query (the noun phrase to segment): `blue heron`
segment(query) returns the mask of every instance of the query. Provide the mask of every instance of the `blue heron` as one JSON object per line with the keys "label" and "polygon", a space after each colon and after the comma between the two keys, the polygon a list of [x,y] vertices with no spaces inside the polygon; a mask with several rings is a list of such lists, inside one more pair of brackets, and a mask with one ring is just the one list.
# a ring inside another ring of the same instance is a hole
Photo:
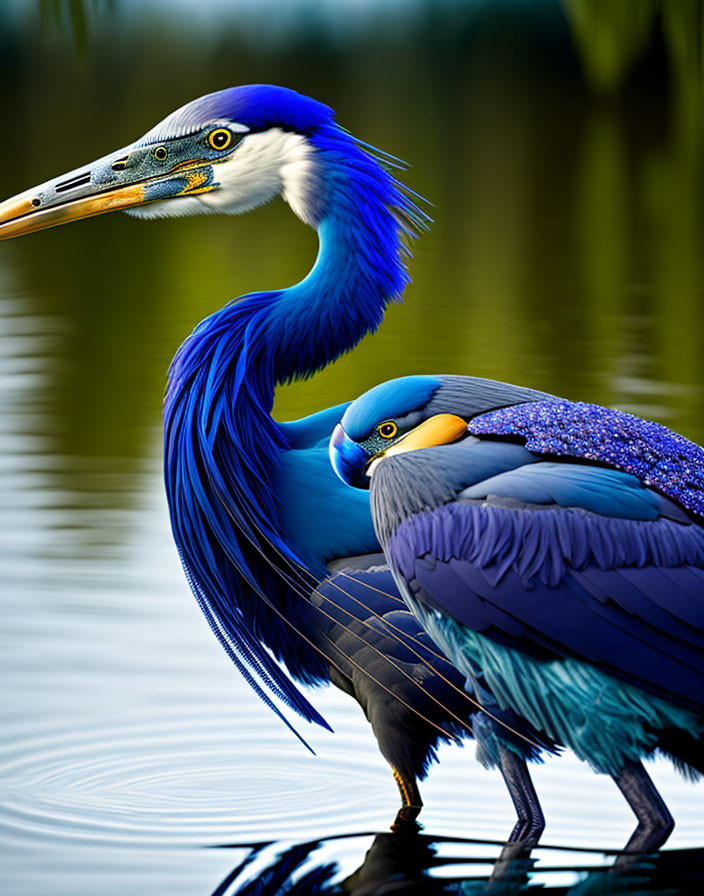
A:
{"label": "blue heron", "polygon": [[[398,822],[412,821],[422,805],[418,787],[441,741],[467,738],[479,701],[464,690],[464,678],[432,644],[401,600],[374,533],[367,494],[343,485],[329,467],[328,439],[346,404],[289,423],[276,422],[271,415],[275,385],[314,374],[379,326],[387,303],[399,299],[406,285],[409,242],[428,226],[418,197],[393,175],[397,160],[353,137],[337,123],[330,107],[285,88],[255,84],[211,93],[180,108],[131,145],[9,200],[0,206],[0,238],[11,237],[120,208],[142,217],[249,211],[281,194],[298,217],[318,231],[319,252],[311,272],[291,288],[243,295],[201,322],[178,350],[170,368],[164,408],[164,473],[173,533],[189,583],[216,637],[257,694],[290,726],[273,696],[311,722],[328,724],[295,684],[332,683],[358,700],[370,722],[382,753],[391,766],[403,800]],[[506,730],[500,765],[518,814],[514,838],[537,836],[543,825],[525,762],[555,747],[509,710],[499,709],[487,688],[482,698],[482,734],[493,744],[493,725]]]}
{"label": "blue heron", "polygon": [[331,460],[343,481],[371,490],[371,507],[377,533],[404,599],[438,646],[452,659],[479,695],[487,685],[500,707],[514,711],[544,735],[568,747],[596,771],[612,775],[639,822],[626,849],[643,853],[659,848],[672,831],[673,819],[641,762],[659,750],[690,778],[704,773],[704,449],[656,423],[597,405],[566,401],[502,383],[460,376],[418,376],[389,381],[371,390],[348,407],[331,440]]}

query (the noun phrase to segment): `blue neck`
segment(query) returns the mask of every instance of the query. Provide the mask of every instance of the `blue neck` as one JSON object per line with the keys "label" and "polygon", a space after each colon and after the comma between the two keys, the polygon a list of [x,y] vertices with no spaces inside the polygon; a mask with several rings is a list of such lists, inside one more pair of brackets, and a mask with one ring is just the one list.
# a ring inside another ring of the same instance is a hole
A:
{"label": "blue neck", "polygon": [[[165,476],[174,536],[196,595],[209,621],[234,660],[238,656],[308,719],[315,712],[261,648],[262,640],[291,666],[292,659],[303,652],[274,610],[278,609],[295,621],[301,601],[277,574],[296,560],[281,530],[278,495],[272,491],[283,454],[291,449],[286,433],[270,416],[276,383],[308,376],[356,345],[364,335],[379,326],[387,302],[399,297],[407,281],[402,240],[421,224],[420,214],[398,183],[345,133],[336,129],[313,139],[323,171],[326,196],[318,228],[321,247],[315,265],[303,282],[283,291],[249,295],[225,307],[201,323],[180,348],[171,366],[165,404]],[[315,656],[309,668],[296,668],[303,680],[320,674],[321,661]],[[319,518],[314,525],[332,525]]]}
{"label": "blue neck", "polygon": [[[326,168],[325,182],[328,196],[324,214],[318,226],[319,252],[312,270],[300,283],[277,294],[271,305],[263,334],[269,345],[276,347],[273,359],[275,382],[309,376],[352,348],[368,333],[378,329],[388,301],[399,300],[408,281],[404,258],[403,237],[411,232],[416,213],[393,179],[368,155],[348,139],[345,154],[328,149],[321,152]],[[358,165],[350,166],[351,152]]]}

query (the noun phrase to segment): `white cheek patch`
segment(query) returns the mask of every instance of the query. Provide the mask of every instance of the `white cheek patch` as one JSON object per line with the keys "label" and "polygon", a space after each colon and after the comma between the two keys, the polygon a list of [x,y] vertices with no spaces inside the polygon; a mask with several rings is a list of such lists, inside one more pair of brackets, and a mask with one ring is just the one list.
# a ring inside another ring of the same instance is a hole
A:
{"label": "white cheek patch", "polygon": [[263,204],[280,194],[302,220],[311,225],[315,224],[313,210],[318,192],[322,187],[313,149],[304,136],[276,128],[245,137],[239,146],[227,160],[213,166],[214,176],[220,188],[198,197],[203,205],[214,211],[232,214],[246,212]]}
{"label": "white cheek patch", "polygon": [[324,199],[324,186],[320,163],[316,159],[315,151],[306,138],[299,135],[288,135],[296,138],[290,145],[282,167],[283,197],[298,217],[311,226],[315,226],[318,222],[314,211],[319,208]]}
{"label": "white cheek patch", "polygon": [[314,211],[320,204],[323,187],[320,167],[315,158],[315,151],[304,136],[274,128],[263,132],[247,135],[228,159],[213,164],[213,175],[218,186],[211,192],[154,202],[128,210],[128,214],[144,219],[199,214],[241,214],[264,204],[281,194],[297,216],[312,227],[318,223]]}
{"label": "white cheek patch", "polygon": [[369,463],[366,469],[365,474],[370,480],[373,475],[380,462],[384,459],[383,455],[375,458]]}

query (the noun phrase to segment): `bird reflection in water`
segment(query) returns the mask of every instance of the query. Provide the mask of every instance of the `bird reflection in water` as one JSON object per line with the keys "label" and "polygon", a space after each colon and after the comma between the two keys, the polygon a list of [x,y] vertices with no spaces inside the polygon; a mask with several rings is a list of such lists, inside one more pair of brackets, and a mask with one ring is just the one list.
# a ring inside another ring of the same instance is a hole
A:
{"label": "bird reflection in water", "polygon": [[675,894],[701,894],[704,890],[704,849],[670,850],[623,865],[623,853],[601,853],[597,851],[547,847],[520,850],[515,844],[427,836],[411,828],[376,834],[360,866],[345,878],[337,856],[344,852],[351,839],[367,839],[367,835],[345,835],[283,847],[279,844],[259,844],[251,847],[246,857],[222,881],[209,896],[344,896],[384,896],[401,893],[428,896],[444,894],[503,896],[530,891],[568,896],[617,896],[624,894],[671,896]]}

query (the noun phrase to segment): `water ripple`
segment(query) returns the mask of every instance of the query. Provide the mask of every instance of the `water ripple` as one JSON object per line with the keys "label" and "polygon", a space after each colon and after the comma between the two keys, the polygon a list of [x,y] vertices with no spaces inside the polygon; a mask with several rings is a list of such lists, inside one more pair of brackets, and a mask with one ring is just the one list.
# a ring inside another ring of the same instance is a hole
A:
{"label": "water ripple", "polygon": [[[378,780],[378,774],[366,770],[363,754],[334,739],[324,755],[315,757],[312,775],[310,757],[283,749],[278,738],[262,744],[260,729],[239,718],[235,732],[225,709],[221,715],[173,715],[141,723],[89,728],[74,734],[52,730],[28,734],[13,730],[12,743],[0,750],[0,777],[6,782],[0,790],[1,826],[16,835],[85,838],[140,844],[199,845],[230,838],[269,839],[276,830],[298,831],[319,830],[321,818],[334,818],[339,809],[339,793],[345,792],[345,822],[358,828],[365,826],[369,790]],[[238,766],[237,755],[252,756],[244,768]]]}

